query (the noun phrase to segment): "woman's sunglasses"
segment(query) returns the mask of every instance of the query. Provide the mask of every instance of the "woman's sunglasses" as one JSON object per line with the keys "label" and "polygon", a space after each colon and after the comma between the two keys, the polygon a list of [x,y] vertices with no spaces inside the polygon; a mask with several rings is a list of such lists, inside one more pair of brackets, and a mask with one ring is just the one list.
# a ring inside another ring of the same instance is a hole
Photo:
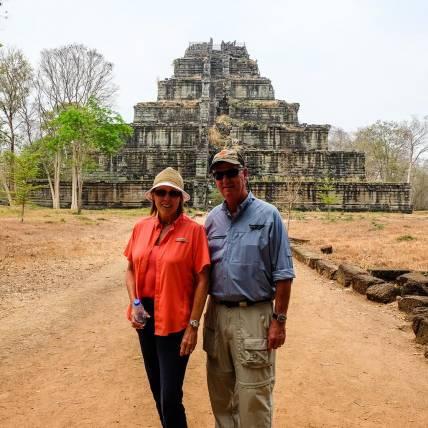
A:
{"label": "woman's sunglasses", "polygon": [[213,176],[215,180],[222,180],[224,177],[225,176],[228,178],[233,178],[237,176],[239,174],[240,170],[241,169],[234,168],[233,169],[229,169],[224,171],[213,172]]}
{"label": "woman's sunglasses", "polygon": [[168,191],[164,189],[156,189],[153,191],[156,196],[160,197],[164,197],[168,194],[171,198],[177,198],[181,196],[182,195],[181,191],[176,190],[172,190]]}

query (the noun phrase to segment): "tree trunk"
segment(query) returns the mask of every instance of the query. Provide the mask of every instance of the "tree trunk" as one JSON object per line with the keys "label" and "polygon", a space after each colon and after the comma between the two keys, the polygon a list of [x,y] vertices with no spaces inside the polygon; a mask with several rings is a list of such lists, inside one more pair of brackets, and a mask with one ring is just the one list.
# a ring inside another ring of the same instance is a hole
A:
{"label": "tree trunk", "polygon": [[80,169],[77,174],[78,192],[77,197],[78,205],[78,209],[77,213],[80,214],[81,212],[82,206],[82,202],[83,184],[83,179],[82,172]]}
{"label": "tree trunk", "polygon": [[8,185],[7,180],[3,173],[0,170],[0,181],[6,195],[8,202],[9,206],[12,206],[13,204],[13,200],[11,194],[11,192]]}
{"label": "tree trunk", "polygon": [[24,221],[24,215],[25,203],[25,199],[23,198],[21,206],[21,223],[25,222]]}
{"label": "tree trunk", "polygon": [[74,141],[72,144],[72,177],[71,200],[71,210],[78,212],[78,179],[77,175],[78,165],[77,167],[78,159],[78,155],[77,151],[76,144]]}
{"label": "tree trunk", "polygon": [[59,148],[58,150],[55,154],[54,167],[54,185],[53,204],[53,208],[56,209],[60,209],[60,179],[61,157],[61,151]]}

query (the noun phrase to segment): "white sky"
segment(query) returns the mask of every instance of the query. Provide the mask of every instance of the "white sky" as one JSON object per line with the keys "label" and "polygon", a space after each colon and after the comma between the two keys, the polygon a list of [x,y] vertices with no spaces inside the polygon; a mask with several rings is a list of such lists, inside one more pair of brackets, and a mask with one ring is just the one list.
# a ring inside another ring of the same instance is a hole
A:
{"label": "white sky", "polygon": [[0,42],[4,45],[20,48],[36,68],[41,49],[58,47],[69,43],[82,43],[91,48],[95,48],[114,64],[115,82],[119,87],[116,108],[127,121],[132,121],[134,105],[138,102],[156,100],[157,91],[156,80],[172,76],[172,60],[183,55],[189,41],[208,41],[212,36],[215,44],[235,40],[245,42],[251,58],[257,59],[262,76],[271,78],[277,99],[300,103],[299,122],[319,124],[328,123],[351,131],[379,120],[404,120],[413,115],[428,115],[428,1],[424,0],[229,0],[204,1],[200,0],[120,0],[5,0],[5,7],[8,11],[8,19],[0,21]]}

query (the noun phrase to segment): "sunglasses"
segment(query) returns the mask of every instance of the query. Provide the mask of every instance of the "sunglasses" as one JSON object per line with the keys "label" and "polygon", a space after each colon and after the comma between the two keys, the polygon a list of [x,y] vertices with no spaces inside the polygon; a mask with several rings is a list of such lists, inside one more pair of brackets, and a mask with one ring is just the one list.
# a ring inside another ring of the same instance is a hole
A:
{"label": "sunglasses", "polygon": [[241,169],[233,168],[234,169],[230,169],[223,171],[213,172],[213,176],[215,180],[222,180],[224,177],[225,176],[228,178],[232,178],[236,177],[239,173]]}
{"label": "sunglasses", "polygon": [[164,189],[155,189],[153,192],[156,196],[160,197],[164,197],[168,194],[171,198],[177,198],[181,196],[182,194],[180,191],[176,190],[172,190],[168,191]]}

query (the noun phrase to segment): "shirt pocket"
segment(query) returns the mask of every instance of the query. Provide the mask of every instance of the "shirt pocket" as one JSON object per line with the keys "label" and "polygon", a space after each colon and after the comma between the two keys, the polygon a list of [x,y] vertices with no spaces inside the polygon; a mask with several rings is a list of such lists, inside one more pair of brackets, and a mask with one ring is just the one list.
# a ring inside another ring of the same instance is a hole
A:
{"label": "shirt pocket", "polygon": [[268,250],[268,227],[264,227],[259,229],[250,229],[246,231],[235,232],[233,241],[231,244],[231,262],[245,265],[260,264],[263,258],[263,254]]}
{"label": "shirt pocket", "polygon": [[209,236],[208,235],[208,240],[211,259],[212,264],[213,263],[221,260],[224,250],[226,239],[226,234],[217,234]]}

